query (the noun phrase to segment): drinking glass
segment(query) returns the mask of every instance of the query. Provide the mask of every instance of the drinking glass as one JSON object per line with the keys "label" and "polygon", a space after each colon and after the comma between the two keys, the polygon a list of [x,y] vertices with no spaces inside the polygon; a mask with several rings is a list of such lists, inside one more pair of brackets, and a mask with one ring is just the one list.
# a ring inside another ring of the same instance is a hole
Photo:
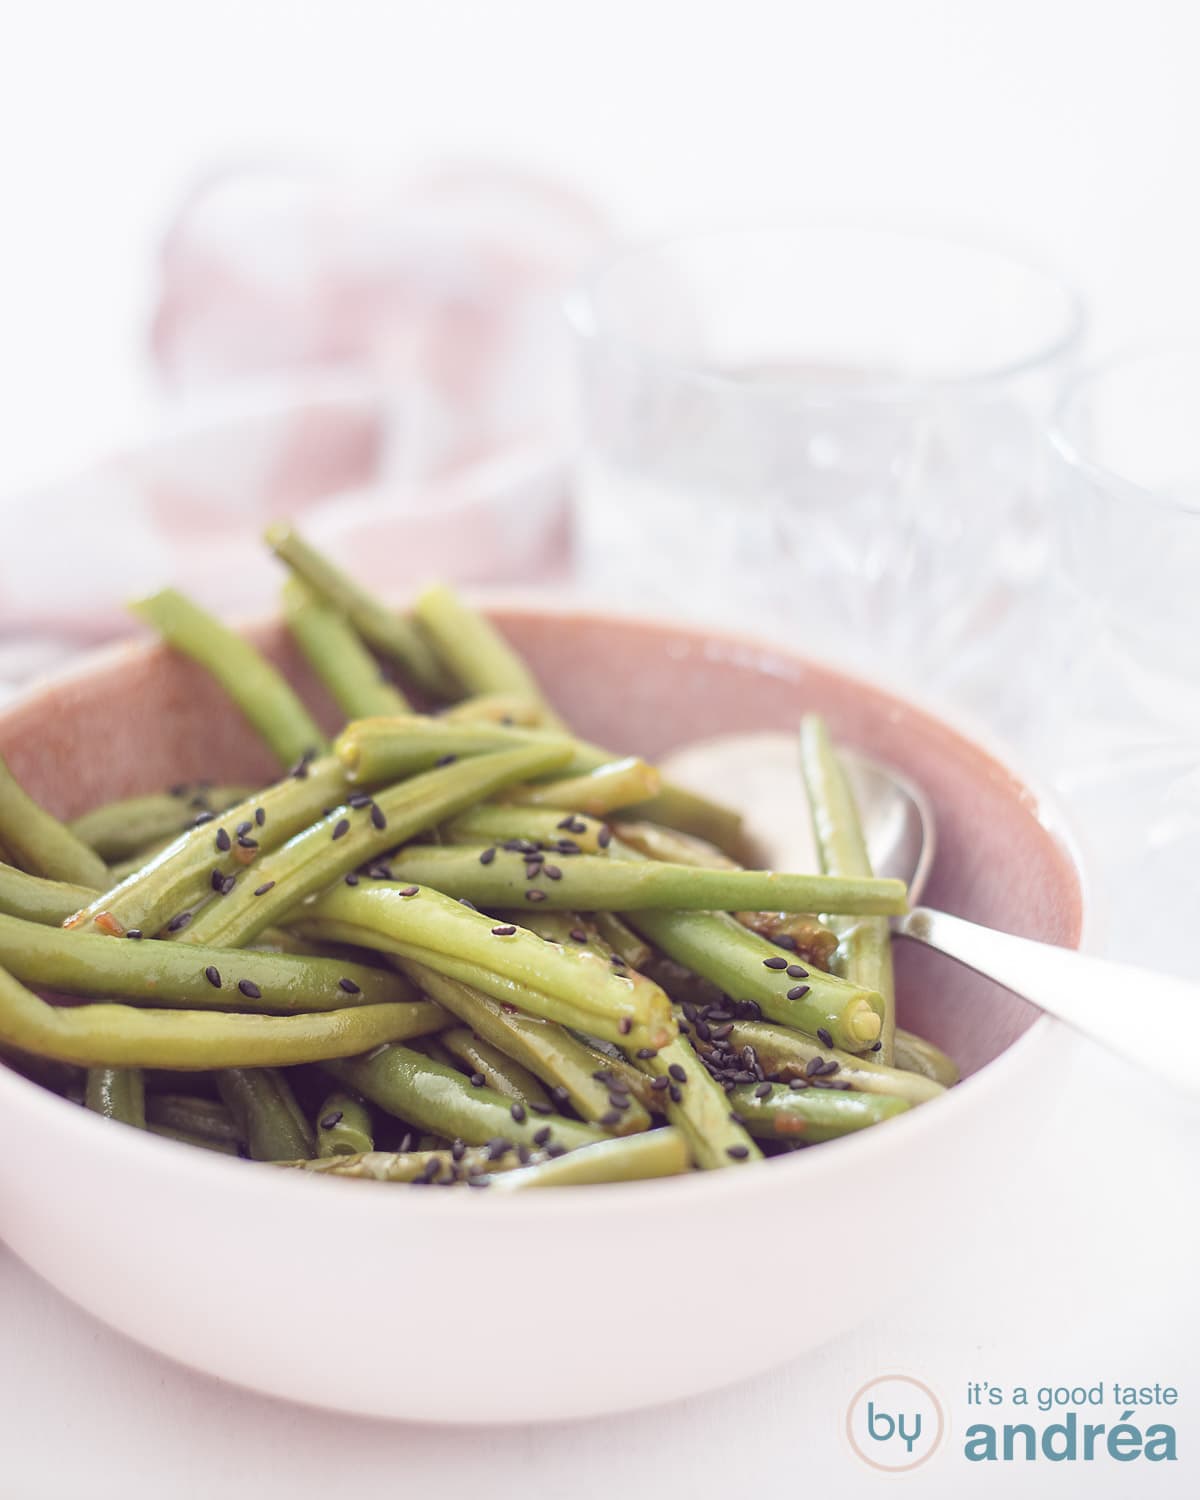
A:
{"label": "drinking glass", "polygon": [[1054,417],[1051,441],[1058,465],[1056,521],[1061,561],[1058,615],[1065,625],[1046,757],[1107,879],[1112,951],[1200,975],[1200,962],[1184,909],[1200,867],[1200,411],[1200,347],[1140,353],[1100,365],[1067,386]]}
{"label": "drinking glass", "polygon": [[695,236],[628,253],[598,273],[567,304],[577,337],[584,436],[579,523],[581,588],[607,601],[747,625],[977,710],[997,725],[1021,724],[1029,687],[1013,659],[1033,655],[1047,554],[1044,420],[1083,325],[1079,300],[1056,276],[987,249],[903,233],[822,227]]}

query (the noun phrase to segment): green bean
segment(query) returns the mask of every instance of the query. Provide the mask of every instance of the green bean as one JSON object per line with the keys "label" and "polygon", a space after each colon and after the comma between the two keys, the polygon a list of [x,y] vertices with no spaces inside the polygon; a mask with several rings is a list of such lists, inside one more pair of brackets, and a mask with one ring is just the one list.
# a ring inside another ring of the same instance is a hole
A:
{"label": "green bean", "polygon": [[446,585],[435,585],[421,591],[414,604],[414,614],[464,692],[471,694],[507,694],[531,700],[541,705],[541,721],[551,728],[562,728],[562,722],[544,697],[533,674],[496,628],[481,614],[468,606]]}
{"label": "green bean", "polygon": [[[126,858],[113,861],[109,867],[109,879],[107,883],[110,888],[142,870],[153,860],[177,840],[179,834],[155,841],[151,844],[144,846],[134,854]],[[94,893],[88,893],[94,897]]]}
{"label": "green bean", "polygon": [[[647,821],[622,821],[612,826],[622,848],[632,850],[649,859],[701,868],[737,870],[744,867],[706,840]],[[743,925],[778,943],[819,968],[827,969],[838,945],[837,935],[812,915],[767,911],[736,911],[731,914]]]}
{"label": "green bean", "polygon": [[235,1142],[216,1139],[163,1124],[152,1123],[147,1126],[148,1133],[192,1147],[211,1151],[235,1157],[240,1155],[239,1147]]}
{"label": "green bean", "polygon": [[820,907],[826,910],[903,912],[906,908],[905,887],[901,881],[841,880],[824,876],[748,870],[724,871],[593,856],[573,857],[559,866],[549,861],[531,876],[524,854],[501,849],[486,863],[481,848],[412,846],[390,861],[394,877],[431,885],[450,895],[489,907],[521,905],[530,889],[539,891],[539,903],[551,908],[629,912],[648,910],[727,910],[752,904],[807,911]]}
{"label": "green bean", "polygon": [[[522,1107],[489,1088],[472,1086],[458,1071],[444,1067],[403,1046],[393,1045],[354,1059],[327,1065],[327,1070],[342,1083],[413,1126],[476,1146],[501,1141],[532,1146],[555,1144],[569,1149],[605,1138],[593,1127],[556,1116],[525,1112]],[[548,1126],[550,1133],[548,1140],[542,1133]]]}
{"label": "green bean", "polygon": [[385,606],[308,543],[290,525],[280,522],[269,527],[264,537],[274,552],[323,602],[344,616],[366,642],[403,667],[420,688],[438,698],[452,697],[452,686],[431,645],[415,623]]}
{"label": "green bean", "polygon": [[824,1142],[877,1124],[909,1110],[909,1102],[904,1098],[810,1087],[799,1090],[779,1084],[771,1085],[769,1093],[760,1096],[757,1086],[742,1085],[734,1088],[728,1096],[729,1106],[744,1119],[748,1132],[761,1139],[788,1141],[795,1144]]}
{"label": "green bean", "polygon": [[631,968],[638,969],[653,957],[653,949],[614,912],[596,911],[591,914],[590,923],[595,929],[601,941]]}
{"label": "green bean", "polygon": [[500,844],[519,839],[536,844],[547,850],[567,854],[601,852],[601,841],[607,826],[602,822],[565,809],[537,808],[499,804],[482,804],[468,810],[441,826],[438,831],[439,841],[449,844]]}
{"label": "green bean", "polygon": [[[403,967],[423,991],[496,1048],[513,1059],[548,1086],[558,1103],[569,1103],[586,1122],[598,1123],[614,1109],[606,1076],[620,1077],[621,1093],[634,1093],[628,1075],[638,1076],[635,1069],[622,1061],[615,1064],[563,1027],[551,1021],[513,1011],[475,987],[441,974],[423,965],[401,960]],[[642,1100],[618,1112],[619,1118],[609,1121],[605,1127],[620,1135],[648,1128],[651,1120]]]}
{"label": "green bean", "polygon": [[225,626],[176,590],[168,589],[131,604],[132,611],[153,627],[171,647],[199,663],[218,681],[285,767],[324,748],[324,735],[286,680],[243,636]]}
{"label": "green bean", "polygon": [[[490,1183],[496,1179],[491,1174],[506,1174],[522,1165],[516,1149],[492,1152],[483,1146],[468,1147],[457,1151],[437,1148],[395,1152],[370,1151],[355,1155],[279,1162],[274,1165],[330,1176],[394,1183]],[[551,1161],[547,1152],[528,1152],[530,1165]]]}
{"label": "green bean", "polygon": [[210,1141],[232,1144],[235,1148],[242,1138],[238,1125],[225,1105],[217,1101],[188,1095],[150,1092],[146,1100],[146,1113],[149,1124],[161,1126],[191,1137],[201,1137]]}
{"label": "green bean", "polygon": [[661,778],[656,769],[638,757],[627,757],[607,763],[584,774],[515,789],[506,795],[507,802],[530,807],[563,808],[601,818],[610,811],[635,804],[655,795],[661,786]]}
{"label": "green bean", "polygon": [[432,768],[451,757],[466,757],[533,746],[570,746],[569,754],[555,769],[571,775],[579,768],[573,741],[566,736],[543,729],[517,728],[487,723],[453,723],[442,717],[430,717],[413,714],[397,717],[376,716],[351,722],[336,738],[333,751],[342,764],[348,782],[382,784]]}
{"label": "green bean", "polygon": [[631,924],[670,958],[711,982],[734,1000],[755,1002],[766,1017],[818,1038],[822,1029],[830,1035],[831,1044],[852,1052],[868,1049],[879,1035],[882,1002],[877,994],[814,969],[793,976],[773,966],[782,956],[778,948],[719,912],[639,912],[627,914]]}
{"label": "green bean", "polygon": [[318,1157],[350,1156],[374,1150],[373,1129],[369,1113],[361,1101],[349,1094],[339,1091],[329,1095],[321,1105],[316,1117],[316,1144]]}
{"label": "green bean", "polygon": [[260,1011],[287,1014],[331,1011],[366,1005],[415,1001],[411,988],[392,972],[334,958],[195,947],[151,939],[119,942],[95,933],[73,933],[0,915],[0,964],[22,982],[61,993],[90,998],[116,998],[134,1004],[197,1010]]}
{"label": "green bean", "polygon": [[461,700],[443,710],[441,715],[447,722],[460,723],[486,722],[495,724],[534,727],[542,723],[542,710],[537,700],[514,694],[478,694]]}
{"label": "green bean", "polygon": [[0,912],[38,923],[59,925],[96,897],[95,890],[29,875],[6,864],[0,864]]}
{"label": "green bean", "polygon": [[228,1068],[218,1072],[216,1081],[218,1091],[247,1146],[252,1159],[266,1161],[286,1160],[313,1155],[316,1143],[314,1134],[284,1075],[276,1069]]}
{"label": "green bean", "polygon": [[19,865],[32,875],[87,887],[100,887],[107,883],[108,873],[103,860],[64,825],[33,800],[13,776],[4,759],[0,756],[0,839]]}
{"label": "green bean", "polygon": [[139,1067],[186,1070],[242,1066],[285,1066],[350,1055],[420,1032],[431,1024],[427,1006],[407,1004],[382,1004],[316,1014],[273,1016],[156,1010],[104,1003],[67,1007],[50,1006],[0,968],[0,1044],[82,1066]]}
{"label": "green bean", "polygon": [[[375,718],[358,721],[345,729],[335,743],[335,752],[344,762],[348,779],[385,781],[423,767],[448,754],[471,754],[545,740],[548,731],[477,722],[455,723],[440,719],[422,719],[415,715],[404,718]],[[682,831],[705,837],[732,853],[738,853],[741,840],[741,817],[737,814],[698,795],[667,784],[651,800],[625,809],[626,816],[654,820]],[[584,775],[618,759],[613,753],[580,740],[572,740],[573,756],[561,771],[568,776]]]}
{"label": "green bean", "polygon": [[700,1169],[725,1168],[760,1158],[761,1154],[743,1127],[733,1116],[724,1090],[715,1082],[686,1038],[679,1036],[646,1058],[636,1053],[638,1067],[657,1080],[665,1080],[659,1094],[668,1119],[686,1138],[691,1156]]}
{"label": "green bean", "polygon": [[519,1062],[506,1055],[503,1051],[477,1036],[469,1027],[455,1027],[440,1033],[438,1039],[454,1061],[470,1075],[481,1076],[489,1088],[526,1106],[551,1109],[551,1100],[536,1077]]}
{"label": "green bean", "polygon": [[285,616],[289,629],[307,660],[348,720],[375,715],[398,715],[408,711],[409,705],[403,694],[381,674],[379,665],[344,615],[318,599],[294,576],[285,585],[283,595]]}
{"label": "green bean", "polygon": [[[915,1074],[879,1064],[871,1057],[865,1058],[817,1043],[788,1028],[767,1023],[746,1021],[731,1023],[724,1045],[735,1053],[750,1046],[768,1077],[784,1082],[818,1076],[815,1065],[817,1059],[826,1065],[836,1063],[836,1079],[861,1092],[899,1096],[916,1106],[946,1092],[941,1084]],[[696,1037],[694,1044],[701,1052],[708,1053],[712,1046]]]}
{"label": "green bean", "polygon": [[223,811],[253,796],[254,788],[234,786],[210,786],[206,782],[193,785],[185,785],[167,792],[146,794],[108,803],[78,817],[67,826],[74,836],[92,848],[101,859],[111,864],[143,852],[150,846],[171,841],[193,825],[198,814]]}
{"label": "green bean", "polygon": [[[141,869],[76,909],[76,916],[63,925],[91,928],[116,936],[132,928],[151,935],[207,898],[213,890],[214,875],[237,876],[265,852],[275,848],[312,823],[327,807],[343,802],[346,792],[344,775],[337,759],[325,758],[296,767],[296,772],[217,817],[184,833]],[[245,823],[251,831],[239,836],[237,829]]]}
{"label": "green bean", "polygon": [[635,1048],[663,1046],[677,1031],[666,995],[639,974],[620,975],[592,952],[562,949],[513,924],[499,924],[434,890],[382,883],[356,887],[336,886],[306,908],[301,929],[380,948],[467,983],[499,1000],[593,1036]]}
{"label": "green bean", "polygon": [[689,1143],[682,1131],[667,1126],[623,1139],[602,1142],[577,1149],[542,1164],[533,1164],[486,1180],[491,1188],[504,1191],[518,1191],[530,1188],[573,1186],[650,1179],[686,1173],[691,1165]]}
{"label": "green bean", "polygon": [[896,1068],[922,1076],[948,1089],[959,1082],[960,1072],[954,1061],[932,1043],[902,1028],[896,1028]]}
{"label": "green bean", "polygon": [[[815,838],[822,868],[829,875],[852,878],[872,876],[873,871],[857,804],[824,722],[819,716],[809,714],[803,719],[800,734],[801,765],[808,796]],[[895,999],[890,927],[885,918],[869,917],[833,922],[840,939],[833,967],[843,978],[878,992],[884,1002],[878,1061],[887,1065],[894,1063]]]}
{"label": "green bean", "polygon": [[257,862],[253,873],[205,909],[179,940],[238,947],[289,913],[306,898],[370,860],[514,782],[560,763],[570,750],[561,742],[477,757],[430,771],[380,792],[370,804],[357,808],[339,806]]}
{"label": "green bean", "polygon": [[146,1124],[144,1076],[140,1068],[121,1068],[100,1067],[88,1069],[85,1099],[87,1108],[105,1117],[144,1129]]}

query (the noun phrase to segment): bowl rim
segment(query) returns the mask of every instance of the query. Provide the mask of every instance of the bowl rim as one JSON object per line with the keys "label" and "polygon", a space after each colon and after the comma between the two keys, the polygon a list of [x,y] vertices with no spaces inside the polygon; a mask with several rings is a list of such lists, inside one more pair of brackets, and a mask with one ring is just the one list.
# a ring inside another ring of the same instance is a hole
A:
{"label": "bowl rim", "polygon": [[[669,1192],[671,1204],[681,1210],[745,1198],[773,1184],[780,1190],[821,1181],[843,1169],[845,1152],[855,1149],[865,1166],[866,1152],[895,1151],[907,1156],[942,1119],[950,1125],[968,1108],[984,1108],[995,1093],[1010,1093],[1022,1070],[1028,1070],[1048,1047],[1075,1040],[1069,1027],[1043,1013],[1003,1052],[947,1092],[935,1109],[914,1108],[870,1130],[822,1143],[815,1162],[808,1151],[755,1164],[770,1171],[690,1172],[675,1177],[558,1188],[549,1194],[374,1193],[373,1198],[406,1206],[379,1210],[445,1220],[482,1211],[472,1205],[482,1198],[492,1204],[488,1214],[523,1215],[529,1221],[597,1216],[646,1207],[648,1194]],[[616,621],[653,630],[673,630],[732,651],[752,653],[759,669],[769,671],[772,660],[799,670],[816,668],[906,705],[932,719],[995,764],[1031,796],[1030,813],[1066,855],[1079,886],[1079,951],[1090,951],[1096,942],[1091,884],[1077,834],[1058,800],[1034,777],[1026,775],[992,731],[893,682],[782,646],[759,635],[663,614],[600,606],[546,590],[475,593],[478,604],[490,617],[539,616],[551,622],[566,615],[595,624]],[[96,1133],[110,1123],[0,1063],[0,1099],[11,1089],[14,1100],[77,1136],[83,1146],[104,1141],[131,1164],[159,1160],[176,1175],[186,1167],[231,1194],[250,1193],[260,1202],[268,1191],[282,1204],[290,1194],[313,1191],[316,1183],[338,1180],[326,1174],[281,1169],[271,1173],[232,1171],[223,1155],[182,1145],[140,1130],[111,1131],[107,1138]],[[29,683],[0,709],[0,725],[14,711],[26,709],[60,688],[126,661],[170,650],[163,642],[134,636],[105,644]],[[232,621],[232,627],[247,635],[283,624],[281,615],[272,613]]]}

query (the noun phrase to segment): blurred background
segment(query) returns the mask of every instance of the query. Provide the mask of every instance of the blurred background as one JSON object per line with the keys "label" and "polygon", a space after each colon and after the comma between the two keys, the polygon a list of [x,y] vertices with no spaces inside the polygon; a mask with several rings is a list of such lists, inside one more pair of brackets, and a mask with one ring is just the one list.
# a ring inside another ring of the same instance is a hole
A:
{"label": "blurred background", "polygon": [[[1194,621],[1178,611],[1200,553],[1191,485],[1200,471],[1188,375],[1114,394],[1099,432],[1085,391],[1067,443],[1046,436],[1079,370],[1114,353],[1200,338],[1200,217],[1192,182],[1200,109],[1194,74],[1200,14],[1190,0],[783,0],[361,1],[41,4],[8,12],[0,75],[0,169],[5,205],[0,292],[0,515],[0,683],[9,691],[92,642],[126,631],[122,600],[170,580],[229,614],[268,607],[278,578],[255,539],[267,519],[285,513],[374,585],[397,592],[432,572],[477,586],[544,588],[751,627],[882,674],[999,729],[1072,791],[1110,802],[1114,774],[1168,790],[1159,846],[1200,838],[1200,742],[1191,658],[1170,662],[1143,628],[1170,596],[1169,640],[1188,638]],[[622,248],[678,236],[709,248],[602,278]],[[794,239],[691,241],[696,234],[790,226]],[[1095,455],[1116,420],[1129,428],[1112,477]],[[1148,412],[1178,411],[1174,434],[1145,439]],[[1171,495],[1147,546],[1145,495]],[[1137,626],[1098,602],[1120,594]],[[1150,460],[1175,444],[1170,474]],[[579,287],[570,329],[563,294]]]}

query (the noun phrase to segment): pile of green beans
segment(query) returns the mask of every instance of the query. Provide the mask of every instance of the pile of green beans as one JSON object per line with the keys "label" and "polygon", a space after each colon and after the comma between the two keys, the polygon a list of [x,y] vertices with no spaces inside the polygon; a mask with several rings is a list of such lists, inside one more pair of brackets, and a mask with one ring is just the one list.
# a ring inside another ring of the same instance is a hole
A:
{"label": "pile of green beans", "polygon": [[[285,525],[267,535],[285,569],[284,621],[327,696],[317,712],[253,645],[172,589],[131,606],[169,645],[211,675],[279,762],[278,778],[261,787],[196,783],[143,791],[61,820],[0,760],[0,1061],[70,1103],[168,1142],[331,1176],[394,1183],[517,1189],[624,1181],[739,1167],[872,1127],[933,1099],[958,1080],[954,1064],[930,1042],[897,1028],[888,917],[906,910],[903,884],[874,877],[851,790],[825,725],[806,719],[798,741],[822,866],[818,875],[744,869],[737,813],[663,780],[651,763],[577,740],[500,631],[442,584],[423,592],[408,617],[375,598]],[[335,710],[344,720],[331,742],[317,719]]]}

